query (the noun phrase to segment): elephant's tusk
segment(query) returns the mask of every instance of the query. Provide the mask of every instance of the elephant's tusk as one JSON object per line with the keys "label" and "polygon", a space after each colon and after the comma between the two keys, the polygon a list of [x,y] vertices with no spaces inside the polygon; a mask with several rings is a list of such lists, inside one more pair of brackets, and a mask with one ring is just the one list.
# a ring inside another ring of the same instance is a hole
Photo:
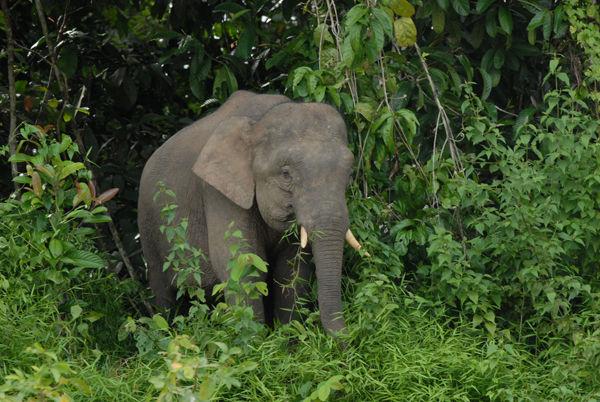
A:
{"label": "elephant's tusk", "polygon": [[304,249],[306,246],[308,242],[308,235],[306,229],[302,226],[301,225],[300,232],[300,244],[302,249]]}
{"label": "elephant's tusk", "polygon": [[[361,244],[359,243],[349,228],[346,233],[346,234],[345,238],[351,247],[358,251],[362,248]],[[370,255],[367,251],[363,254],[368,257],[370,257]]]}

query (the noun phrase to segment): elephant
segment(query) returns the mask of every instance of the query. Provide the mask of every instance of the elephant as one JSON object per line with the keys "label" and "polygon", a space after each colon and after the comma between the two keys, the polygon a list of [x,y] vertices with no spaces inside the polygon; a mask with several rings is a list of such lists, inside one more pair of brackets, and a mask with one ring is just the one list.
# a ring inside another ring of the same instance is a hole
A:
{"label": "elephant", "polygon": [[[345,196],[350,180],[354,157],[348,146],[346,125],[336,108],[323,103],[294,102],[284,95],[255,93],[241,90],[235,92],[214,112],[179,131],[154,152],[145,165],[140,182],[138,206],[138,224],[143,254],[147,265],[148,282],[158,306],[169,308],[176,304],[175,274],[171,270],[163,271],[163,263],[171,247],[160,230],[162,206],[153,200],[160,181],[177,195],[177,219],[188,218],[187,238],[190,244],[203,250],[208,260],[202,263],[202,287],[207,289],[229,278],[230,240],[224,240],[224,235],[232,221],[242,233],[246,251],[255,253],[268,262],[268,272],[252,279],[268,282],[269,286],[268,300],[248,300],[257,318],[264,321],[270,318],[286,324],[294,317],[294,301],[308,291],[306,283],[316,271],[318,307],[322,325],[330,333],[336,333],[346,328],[342,312],[341,281],[344,239],[357,249],[361,248],[349,228],[349,217]],[[305,261],[293,270],[288,262],[298,251],[298,245],[281,238],[295,221],[300,229],[300,246],[311,251],[315,265],[314,272]],[[304,279],[292,287],[283,285],[290,283],[292,274]]]}

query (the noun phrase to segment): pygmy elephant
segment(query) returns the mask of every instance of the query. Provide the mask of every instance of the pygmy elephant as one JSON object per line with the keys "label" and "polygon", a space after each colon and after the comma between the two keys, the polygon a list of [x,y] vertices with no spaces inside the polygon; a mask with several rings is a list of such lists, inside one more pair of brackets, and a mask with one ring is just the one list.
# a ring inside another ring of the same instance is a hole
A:
{"label": "pygmy elephant", "polygon": [[227,263],[231,257],[229,249],[230,241],[223,238],[231,222],[242,232],[250,251],[269,262],[268,273],[255,279],[269,283],[269,300],[250,301],[258,319],[272,318],[286,323],[291,319],[295,298],[307,290],[304,281],[294,281],[295,287],[286,286],[294,274],[308,280],[312,271],[305,262],[293,269],[288,262],[298,252],[298,245],[280,239],[295,219],[300,229],[300,246],[305,247],[310,235],[310,248],[315,262],[320,316],[325,330],[336,332],[344,328],[341,297],[341,276],[344,238],[357,250],[360,246],[350,231],[345,191],[350,179],[353,156],[348,148],[345,123],[335,108],[319,103],[296,103],[281,95],[261,95],[246,91],[237,91],[213,113],[178,132],[155,151],[146,164],[141,179],[138,209],[138,221],[144,255],[148,265],[148,279],[158,305],[168,307],[174,305],[176,292],[173,272],[163,272],[163,262],[171,247],[160,230],[162,205],[153,201],[159,181],[175,192],[178,206],[177,219],[188,218],[188,243],[203,250],[209,260],[202,264],[202,286],[209,289],[217,283],[228,279]]}

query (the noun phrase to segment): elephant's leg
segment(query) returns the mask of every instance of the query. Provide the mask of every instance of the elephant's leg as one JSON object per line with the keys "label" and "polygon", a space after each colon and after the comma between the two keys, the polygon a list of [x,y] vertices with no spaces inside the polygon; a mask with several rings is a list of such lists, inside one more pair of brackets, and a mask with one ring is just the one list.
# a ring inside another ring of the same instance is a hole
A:
{"label": "elephant's leg", "polygon": [[295,307],[298,299],[304,297],[309,293],[312,270],[307,262],[303,261],[309,256],[306,255],[298,256],[299,249],[297,245],[289,245],[282,250],[278,255],[275,264],[271,269],[272,281],[270,292],[271,303],[273,307],[273,315],[275,320],[281,323],[289,323],[292,319],[296,319],[298,315]]}
{"label": "elephant's leg", "polygon": [[141,237],[140,239],[144,258],[147,264],[147,274],[149,285],[154,295],[154,302],[158,307],[169,309],[175,304],[176,298],[176,289],[173,283],[173,277],[172,273],[163,271],[163,262],[166,255],[166,247],[159,231],[158,221],[153,219],[152,212],[140,207],[140,214],[144,217],[138,221]]}
{"label": "elephant's leg", "polygon": [[[227,267],[231,257],[230,246],[241,242],[243,245],[239,253],[253,253],[266,260],[266,255],[263,236],[261,234],[261,217],[255,209],[245,210],[236,205],[218,191],[207,185],[204,194],[205,215],[208,235],[208,254],[212,269],[219,282],[229,281],[230,273]],[[257,320],[264,322],[265,318],[263,298],[251,299],[245,297],[246,303],[252,307]],[[240,229],[243,239],[232,237],[226,240],[225,235],[226,231],[232,232]],[[243,279],[249,281],[266,281],[266,273],[260,272],[259,276],[250,277]],[[233,221],[233,226],[229,226]]]}

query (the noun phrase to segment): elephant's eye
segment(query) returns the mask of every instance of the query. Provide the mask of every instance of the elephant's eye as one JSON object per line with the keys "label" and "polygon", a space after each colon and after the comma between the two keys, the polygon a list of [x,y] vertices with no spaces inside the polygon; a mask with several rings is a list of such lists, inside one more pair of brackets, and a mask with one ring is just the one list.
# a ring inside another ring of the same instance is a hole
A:
{"label": "elephant's eye", "polygon": [[288,181],[291,180],[291,176],[289,167],[287,166],[283,166],[281,170],[281,176],[282,176],[284,180]]}

